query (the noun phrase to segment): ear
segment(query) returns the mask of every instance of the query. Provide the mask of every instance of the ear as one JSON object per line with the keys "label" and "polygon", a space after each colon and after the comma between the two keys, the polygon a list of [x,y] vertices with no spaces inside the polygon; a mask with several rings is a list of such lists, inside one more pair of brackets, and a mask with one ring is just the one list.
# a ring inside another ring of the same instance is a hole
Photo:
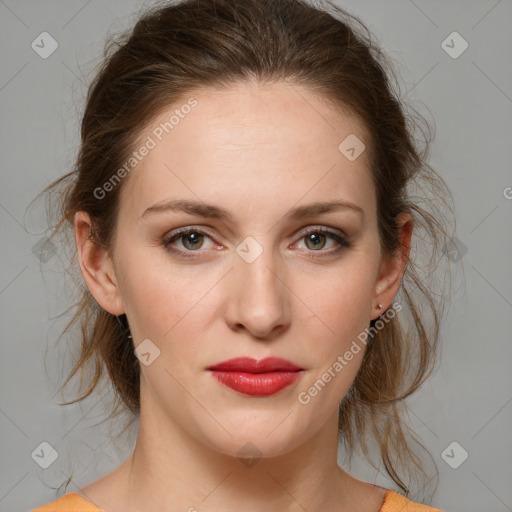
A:
{"label": "ear", "polygon": [[98,303],[104,310],[113,315],[119,315],[124,313],[124,311],[112,261],[108,252],[105,248],[101,247],[92,234],[92,223],[88,214],[84,211],[79,211],[75,213],[74,221],[75,239],[81,272],[85,282],[90,292]]}
{"label": "ear", "polygon": [[[376,312],[371,315],[370,319],[373,320],[382,314],[389,306],[391,302],[398,292],[409,259],[411,238],[414,224],[411,214],[403,213],[398,218],[399,233],[401,243],[394,255],[382,261],[379,272],[378,278],[376,284],[374,300],[371,308]],[[382,304],[383,308],[381,310],[377,309],[377,304]]]}

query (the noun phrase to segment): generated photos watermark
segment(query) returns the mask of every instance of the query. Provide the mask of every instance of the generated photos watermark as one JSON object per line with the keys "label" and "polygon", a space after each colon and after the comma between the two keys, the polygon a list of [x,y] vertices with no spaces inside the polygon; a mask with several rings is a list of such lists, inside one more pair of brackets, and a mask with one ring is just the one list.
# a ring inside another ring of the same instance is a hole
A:
{"label": "generated photos watermark", "polygon": [[299,393],[298,400],[302,405],[306,405],[310,403],[312,398],[318,395],[319,392],[324,389],[329,382],[336,377],[362,349],[362,345],[366,346],[368,340],[368,336],[374,337],[382,328],[396,316],[397,312],[401,311],[402,305],[398,303],[394,303],[391,308],[388,308],[378,319],[373,327],[367,328],[358,335],[352,342],[350,348],[343,353],[339,355],[333,363],[311,387],[306,391]]}
{"label": "generated photos watermark", "polygon": [[159,144],[163,139],[165,135],[169,134],[192,110],[192,109],[198,105],[198,101],[192,97],[178,109],[175,109],[173,114],[169,118],[169,120],[161,123],[152,130],[151,134],[147,136],[144,142],[116,172],[100,187],[96,187],[93,192],[94,197],[99,200],[104,199],[121,181],[126,176]]}

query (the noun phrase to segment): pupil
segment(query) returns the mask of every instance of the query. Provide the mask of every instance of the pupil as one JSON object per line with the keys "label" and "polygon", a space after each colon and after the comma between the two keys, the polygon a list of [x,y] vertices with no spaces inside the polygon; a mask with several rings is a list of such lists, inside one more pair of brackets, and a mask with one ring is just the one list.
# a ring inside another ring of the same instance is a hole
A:
{"label": "pupil", "polygon": [[191,233],[187,235],[186,236],[186,244],[192,245],[196,244],[197,246],[197,243],[202,235],[201,235],[197,233]]}
{"label": "pupil", "polygon": [[322,242],[321,237],[325,236],[322,234],[310,234],[308,237],[308,242],[312,243],[313,245],[313,247],[317,247],[320,245],[322,245]]}

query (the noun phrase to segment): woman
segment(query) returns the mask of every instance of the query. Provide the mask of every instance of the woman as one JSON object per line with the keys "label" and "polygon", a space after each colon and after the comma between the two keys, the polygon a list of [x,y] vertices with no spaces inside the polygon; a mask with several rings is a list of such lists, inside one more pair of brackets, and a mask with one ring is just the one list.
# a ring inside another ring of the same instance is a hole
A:
{"label": "woman", "polygon": [[[292,510],[352,512],[434,511],[405,497],[411,492],[404,478],[419,466],[401,419],[402,402],[428,378],[435,360],[441,307],[414,268],[414,233],[421,229],[432,237],[432,251],[443,234],[441,212],[434,217],[407,196],[407,188],[423,175],[432,183],[444,184],[414,144],[401,103],[391,90],[381,53],[347,13],[333,5],[333,15],[298,0],[191,0],[154,8],[143,16],[116,50],[111,52],[90,88],[82,124],[82,142],[76,169],[48,188],[64,187],[57,232],[73,227],[81,273],[86,285],[72,323],[82,324],[82,354],[66,382],[94,360],[95,374],[79,401],[92,393],[105,367],[121,404],[140,420],[135,450],[117,469],[82,489],[36,510],[128,511],[150,510]],[[349,456],[358,442],[367,455],[369,441],[376,442],[385,470],[405,495],[355,478],[336,463],[339,435]],[[433,329],[427,326],[427,312],[431,312]]]}

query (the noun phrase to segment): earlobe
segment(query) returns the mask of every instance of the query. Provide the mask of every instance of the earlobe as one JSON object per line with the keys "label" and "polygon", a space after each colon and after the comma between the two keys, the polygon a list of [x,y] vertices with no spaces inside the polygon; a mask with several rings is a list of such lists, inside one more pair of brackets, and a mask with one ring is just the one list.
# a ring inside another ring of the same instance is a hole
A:
{"label": "earlobe", "polygon": [[[409,259],[413,226],[413,219],[410,214],[404,213],[399,217],[400,245],[395,254],[390,258],[382,262],[376,286],[376,292],[373,304],[372,320],[376,318],[382,314],[384,310],[388,308],[391,302],[398,292]],[[382,304],[384,308],[378,309],[377,304]]]}
{"label": "earlobe", "polygon": [[92,234],[92,222],[86,211],[79,211],[75,213],[74,221],[75,239],[79,264],[83,278],[90,292],[101,307],[106,311],[114,315],[119,315],[125,313],[122,303],[113,264],[108,251],[97,242]]}

